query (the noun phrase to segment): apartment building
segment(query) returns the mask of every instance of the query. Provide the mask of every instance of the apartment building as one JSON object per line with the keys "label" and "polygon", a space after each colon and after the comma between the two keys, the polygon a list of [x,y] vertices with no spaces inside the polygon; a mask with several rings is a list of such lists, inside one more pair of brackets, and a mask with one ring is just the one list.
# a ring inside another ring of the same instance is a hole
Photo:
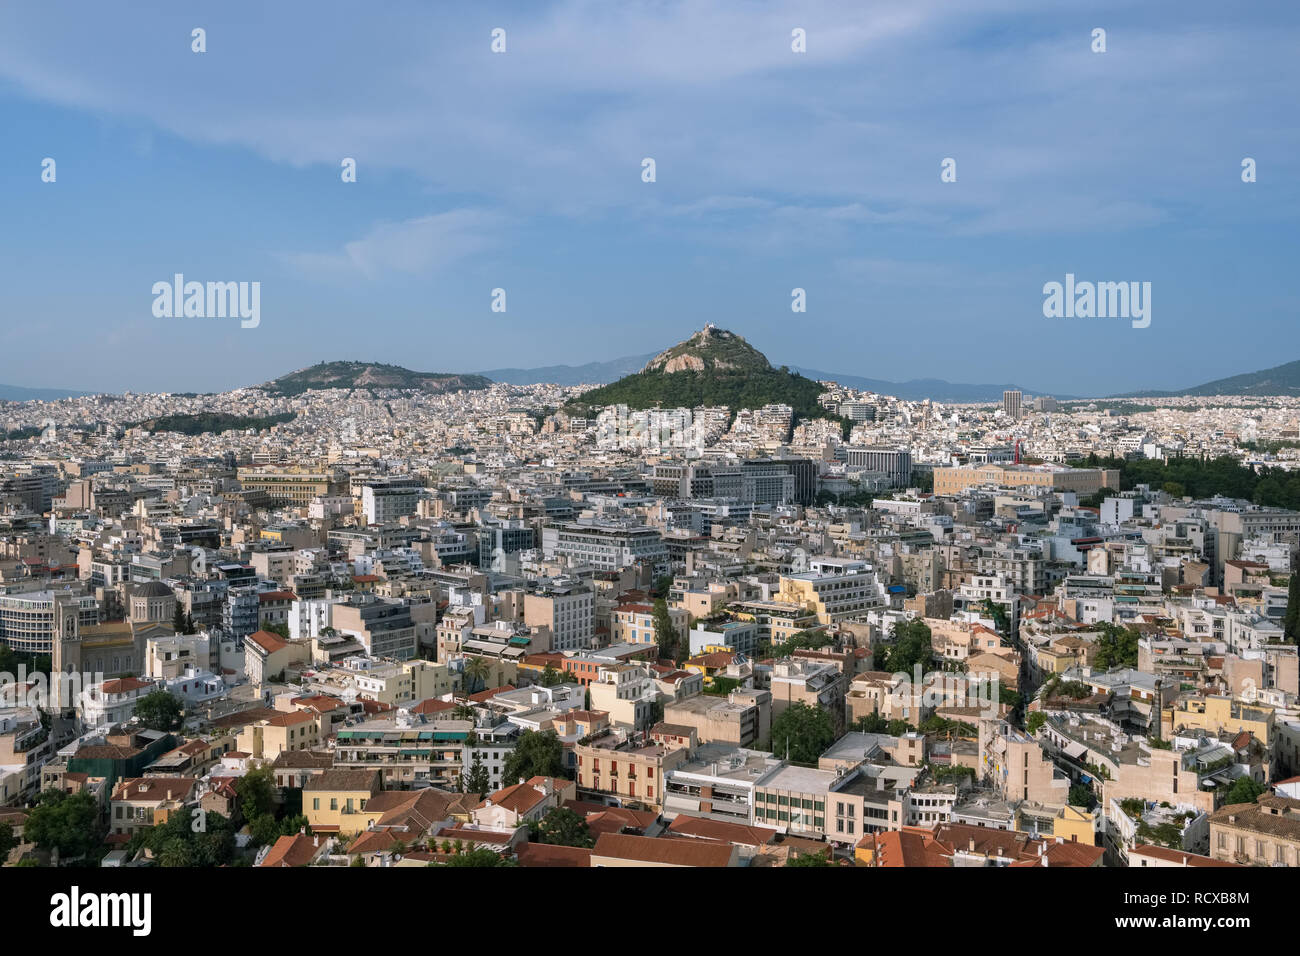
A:
{"label": "apartment building", "polygon": [[863,618],[870,609],[885,606],[886,598],[884,588],[868,563],[860,560],[832,558],[818,558],[810,562],[810,571],[780,576],[777,601],[799,604],[813,614],[820,625],[829,625],[844,620]]}
{"label": "apartment building", "polygon": [[577,585],[551,584],[524,595],[523,622],[534,628],[547,628],[552,636],[551,649],[559,652],[583,650],[593,647],[595,620],[595,594],[589,587]]}
{"label": "apartment building", "polygon": [[1255,804],[1235,804],[1222,807],[1209,816],[1211,859],[1220,861],[1261,866],[1300,866],[1300,800],[1269,794],[1260,794]]}
{"label": "apartment building", "polygon": [[647,743],[644,737],[613,731],[585,743],[578,743],[575,747],[579,790],[604,797],[609,796],[620,798],[625,806],[640,807],[652,810],[662,810],[666,774],[686,762],[689,756],[689,748],[658,743]]}
{"label": "apartment building", "polygon": [[722,744],[738,748],[752,747],[765,741],[769,738],[772,712],[772,696],[770,691],[758,689],[733,690],[725,697],[702,694],[666,703],[664,710],[664,719],[667,723],[693,728],[700,743]]}

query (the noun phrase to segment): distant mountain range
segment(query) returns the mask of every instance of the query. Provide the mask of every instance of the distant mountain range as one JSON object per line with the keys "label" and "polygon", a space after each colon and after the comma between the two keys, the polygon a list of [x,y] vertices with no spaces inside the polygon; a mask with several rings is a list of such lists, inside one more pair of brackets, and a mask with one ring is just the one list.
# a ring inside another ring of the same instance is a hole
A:
{"label": "distant mountain range", "polygon": [[[811,379],[835,381],[848,387],[896,396],[901,399],[918,401],[929,398],[935,401],[953,403],[1001,402],[1003,391],[1018,389],[1029,395],[1051,394],[1060,399],[1069,399],[1073,397],[1043,390],[1008,384],[976,384],[952,383],[938,379],[915,379],[900,383],[791,365],[789,369]],[[529,369],[517,368],[486,370],[479,374],[498,382],[517,385],[554,384],[562,385],[607,384],[643,368],[655,355],[646,354],[578,365],[556,365]]]}
{"label": "distant mountain range", "polygon": [[939,379],[913,379],[902,383],[817,370],[791,365],[792,369],[817,380],[830,380],[851,388],[889,395],[909,401],[930,400],[945,403],[1002,402],[1003,391],[1018,390],[1027,395],[1051,395],[1056,398],[1069,400],[1074,397],[1015,384],[979,384],[953,383]]}
{"label": "distant mountain range", "polygon": [[[394,365],[346,361],[321,363],[256,386],[271,394],[292,395],[311,389],[340,388],[415,388],[435,392],[485,388],[494,382],[510,384],[608,385],[643,369],[657,356],[639,355],[577,365],[556,365],[533,368],[504,368],[475,373],[420,373]],[[837,382],[848,387],[880,393],[914,401],[926,399],[949,403],[1001,402],[1003,390],[1019,390],[1028,395],[1050,395],[1063,400],[1075,398],[1049,390],[1019,385],[953,383],[939,379],[915,379],[899,382],[790,365],[788,371],[813,380]],[[1300,360],[1274,367],[1221,379],[1181,390],[1140,390],[1108,396],[1112,398],[1140,398],[1229,395],[1300,396]],[[0,384],[0,401],[48,401],[100,393],[73,389],[26,387]],[[766,358],[750,348],[771,369]]]}
{"label": "distant mountain range", "polygon": [[514,385],[554,384],[566,386],[606,384],[638,370],[653,358],[652,353],[640,356],[625,357],[603,362],[592,362],[580,365],[554,365],[528,369],[518,368],[504,368],[483,371],[479,374],[495,382]]}
{"label": "distant mountain range", "polygon": [[68,389],[50,388],[32,388],[0,384],[0,400],[20,402],[29,401],[47,401],[90,395],[95,393]]}

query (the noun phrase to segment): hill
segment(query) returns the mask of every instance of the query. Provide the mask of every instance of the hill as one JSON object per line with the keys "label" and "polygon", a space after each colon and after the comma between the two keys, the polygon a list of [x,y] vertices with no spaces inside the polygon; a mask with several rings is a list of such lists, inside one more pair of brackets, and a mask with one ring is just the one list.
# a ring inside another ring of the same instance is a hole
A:
{"label": "hill", "polygon": [[297,395],[309,390],[342,388],[414,389],[435,393],[488,388],[492,381],[480,375],[469,374],[417,372],[395,365],[349,361],[323,362],[288,374],[256,387],[271,394],[285,396]]}
{"label": "hill", "polygon": [[1130,393],[1118,397],[1160,397],[1238,395],[1271,396],[1300,396],[1300,361],[1293,361],[1275,367],[1216,380],[1184,390],[1162,391],[1149,390]]}
{"label": "hill", "polygon": [[791,405],[797,418],[832,417],[816,401],[824,389],[817,382],[784,368],[774,368],[764,355],[735,333],[709,325],[688,339],[656,355],[640,371],[584,393],[571,406],[577,409],[625,403],[629,408],[727,406],[733,408],[755,408],[774,403]]}
{"label": "hill", "polygon": [[129,428],[143,427],[152,432],[176,432],[190,436],[236,430],[254,429],[261,432],[275,425],[291,421],[297,416],[291,412],[265,416],[238,416],[225,413],[206,412],[204,413],[167,415],[140,422],[127,423],[122,427]]}

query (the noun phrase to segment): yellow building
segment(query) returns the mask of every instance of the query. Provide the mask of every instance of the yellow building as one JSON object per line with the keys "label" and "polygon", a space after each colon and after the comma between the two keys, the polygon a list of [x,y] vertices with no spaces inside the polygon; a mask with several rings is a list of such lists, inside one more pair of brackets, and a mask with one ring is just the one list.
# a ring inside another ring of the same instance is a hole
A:
{"label": "yellow building", "polygon": [[1054,827],[1053,835],[1067,841],[1075,841],[1089,846],[1096,845],[1097,820],[1095,814],[1072,805],[1066,805],[1056,817]]}
{"label": "yellow building", "polygon": [[237,738],[237,748],[258,760],[273,760],[286,751],[314,750],[320,743],[320,716],[309,711],[299,710],[289,713],[281,713],[245,726]]}
{"label": "yellow building", "polygon": [[379,770],[331,769],[308,779],[303,789],[303,812],[314,832],[336,832],[343,836],[349,836],[366,830],[371,818],[364,813],[370,799],[381,791]]}
{"label": "yellow building", "polygon": [[1275,721],[1273,708],[1265,705],[1246,704],[1224,695],[1207,695],[1203,697],[1184,697],[1161,712],[1161,737],[1169,741],[1178,729],[1194,730],[1201,729],[1213,734],[1223,731],[1234,733],[1245,731],[1252,733],[1266,748],[1271,747]]}

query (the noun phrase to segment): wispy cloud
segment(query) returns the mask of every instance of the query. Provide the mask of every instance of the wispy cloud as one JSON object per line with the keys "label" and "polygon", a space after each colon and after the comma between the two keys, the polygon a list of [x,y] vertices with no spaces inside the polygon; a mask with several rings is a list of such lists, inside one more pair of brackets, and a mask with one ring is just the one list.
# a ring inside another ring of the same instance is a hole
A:
{"label": "wispy cloud", "polygon": [[505,218],[493,212],[473,209],[461,209],[402,221],[377,223],[365,236],[345,243],[340,250],[329,252],[297,252],[283,254],[282,259],[303,273],[316,277],[356,275],[371,279],[390,273],[420,274],[436,271],[499,245]]}

